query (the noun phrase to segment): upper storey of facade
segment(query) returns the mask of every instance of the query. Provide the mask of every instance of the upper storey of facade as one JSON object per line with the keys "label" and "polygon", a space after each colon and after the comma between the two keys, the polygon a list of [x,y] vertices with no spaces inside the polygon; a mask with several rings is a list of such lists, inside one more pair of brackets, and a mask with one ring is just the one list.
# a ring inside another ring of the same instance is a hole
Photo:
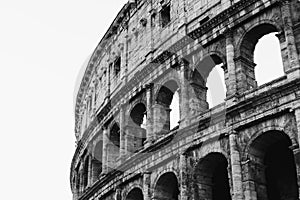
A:
{"label": "upper storey of facade", "polygon": [[[139,71],[173,45],[185,36],[205,24],[225,10],[229,8],[234,2],[230,0],[150,0],[144,1],[139,0],[135,1],[129,1],[121,10],[100,42],[92,55],[88,64],[77,95],[75,112],[76,118],[76,126],[75,130],[78,141],[81,136],[95,115],[105,104],[105,99],[112,97]],[[141,85],[146,83],[140,83]]]}

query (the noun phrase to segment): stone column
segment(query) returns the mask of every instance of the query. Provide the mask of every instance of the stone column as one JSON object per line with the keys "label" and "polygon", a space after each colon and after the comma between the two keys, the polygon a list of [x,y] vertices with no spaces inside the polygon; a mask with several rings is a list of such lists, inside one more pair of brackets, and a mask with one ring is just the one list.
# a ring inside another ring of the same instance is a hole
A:
{"label": "stone column", "polygon": [[115,190],[115,195],[114,200],[121,200],[122,199],[121,190],[118,186]]}
{"label": "stone column", "polygon": [[256,191],[254,177],[252,177],[253,175],[251,171],[251,165],[253,165],[253,164],[249,159],[241,163],[242,164],[243,178],[244,197],[245,200],[257,200],[257,193]]}
{"label": "stone column", "polygon": [[84,178],[83,175],[84,177],[83,170],[82,164],[79,171],[79,192],[80,194],[83,193],[84,189],[83,184],[84,186],[83,181]]}
{"label": "stone column", "polygon": [[87,187],[90,187],[92,184],[92,173],[93,171],[92,166],[93,168],[92,163],[92,156],[88,155],[90,156],[87,156],[88,161],[88,165],[87,176],[88,177],[87,180]]}
{"label": "stone column", "polygon": [[154,115],[153,117],[154,125],[153,132],[155,135],[155,139],[156,139],[162,135],[170,130],[170,111],[172,110],[163,105],[157,102],[153,107],[153,111]]}
{"label": "stone column", "polygon": [[233,200],[242,200],[243,198],[242,179],[242,173],[241,164],[240,155],[237,142],[237,137],[235,132],[232,132],[229,136],[230,148],[231,168],[232,181],[233,189]]}
{"label": "stone column", "polygon": [[287,75],[289,79],[298,78],[300,77],[300,70],[299,57],[297,51],[295,39],[293,29],[293,25],[290,4],[290,0],[282,0],[282,5],[281,9],[284,28],[284,32],[286,39],[288,56],[290,65],[288,71],[286,71]]}
{"label": "stone column", "polygon": [[300,198],[300,105],[298,105],[297,108],[294,108],[295,112],[295,115],[297,127],[297,133],[298,139],[297,137],[298,141],[297,141],[298,143],[298,148],[293,149],[294,157],[296,168],[297,177],[299,193],[298,192],[299,196],[299,200]]}
{"label": "stone column", "polygon": [[228,30],[226,34],[226,58],[227,62],[228,78],[228,83],[226,83],[227,91],[226,97],[230,97],[236,95],[237,93],[237,87],[236,72],[236,68],[234,58],[235,56],[234,51],[233,38],[232,31],[230,30]]}
{"label": "stone column", "polygon": [[123,103],[120,107],[120,155],[121,161],[122,163],[125,158],[126,154],[125,141],[125,109]]}
{"label": "stone column", "polygon": [[296,149],[293,150],[295,163],[296,167],[296,172],[298,187],[298,196],[299,194],[298,199],[300,200],[300,148]]}
{"label": "stone column", "polygon": [[152,110],[153,102],[153,84],[150,84],[146,85],[146,92],[147,108],[146,114],[147,118],[146,125],[146,138],[147,138],[146,142],[150,144],[152,143],[154,139],[153,132],[153,108]]}
{"label": "stone column", "polygon": [[144,200],[151,200],[151,172],[145,172],[143,175],[143,192]]}
{"label": "stone column", "polygon": [[182,154],[180,156],[180,197],[181,199],[179,200],[187,200],[188,198],[188,186],[187,181],[188,183],[188,179],[187,174],[188,176],[187,167],[187,159],[186,155]]}
{"label": "stone column", "polygon": [[189,110],[189,99],[188,88],[189,84],[188,79],[188,63],[187,61],[182,59],[179,64],[180,65],[179,69],[180,85],[180,125],[184,127],[185,126],[188,124]]}
{"label": "stone column", "polygon": [[107,163],[108,165],[107,157],[108,143],[109,141],[108,136],[109,132],[108,128],[105,128],[103,131],[103,145],[102,160],[102,172],[103,174],[107,174],[108,170]]}
{"label": "stone column", "polygon": [[111,84],[110,77],[110,70],[109,63],[107,63],[107,72],[106,73],[107,77],[106,77],[107,79],[106,83],[107,81],[107,88],[106,97],[109,98],[110,96],[110,88]]}

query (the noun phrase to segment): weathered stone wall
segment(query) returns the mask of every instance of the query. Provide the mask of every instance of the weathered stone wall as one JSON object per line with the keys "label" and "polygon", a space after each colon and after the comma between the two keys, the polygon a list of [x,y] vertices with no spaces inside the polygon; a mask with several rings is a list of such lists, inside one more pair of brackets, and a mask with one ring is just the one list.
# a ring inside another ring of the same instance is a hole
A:
{"label": "weathered stone wall", "polygon": [[[300,74],[299,55],[300,51],[299,16],[299,2],[295,0],[246,0],[235,1],[223,0],[209,1],[205,0],[161,1],[152,0],[126,4],[117,17],[92,56],[78,94],[76,112],[76,133],[78,144],[72,163],[70,180],[74,199],[119,199],[232,199],[236,200],[299,199],[300,189],[300,163],[299,159],[300,125]],[[265,34],[276,32],[280,44],[285,76],[258,87],[255,78],[254,48],[260,38]],[[226,98],[222,104],[209,109],[207,101],[207,89],[206,80],[212,69],[220,63],[224,71],[226,90]],[[180,118],[179,126],[170,131],[170,106],[173,96],[178,90]]]}

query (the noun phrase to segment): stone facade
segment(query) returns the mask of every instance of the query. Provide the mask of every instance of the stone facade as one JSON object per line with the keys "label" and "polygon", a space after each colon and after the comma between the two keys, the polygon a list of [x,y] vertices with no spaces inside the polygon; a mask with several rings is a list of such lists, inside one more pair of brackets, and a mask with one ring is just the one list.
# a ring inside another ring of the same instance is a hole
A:
{"label": "stone facade", "polygon": [[[102,199],[127,200],[150,200],[154,199],[175,200],[205,199],[218,200],[300,200],[300,194],[300,51],[300,2],[295,0],[131,0],[124,6],[95,50],[88,64],[77,95],[75,113],[75,130],[77,141],[77,148],[72,161],[70,179],[74,200],[98,200]],[[254,48],[260,38],[265,35],[276,31],[280,45],[285,75],[264,85],[258,86],[255,77]],[[225,80],[226,98],[220,105],[210,108],[207,102],[207,77],[216,65],[223,67]],[[179,104],[180,120],[178,125],[170,131],[170,105],[176,92],[179,96]]]}

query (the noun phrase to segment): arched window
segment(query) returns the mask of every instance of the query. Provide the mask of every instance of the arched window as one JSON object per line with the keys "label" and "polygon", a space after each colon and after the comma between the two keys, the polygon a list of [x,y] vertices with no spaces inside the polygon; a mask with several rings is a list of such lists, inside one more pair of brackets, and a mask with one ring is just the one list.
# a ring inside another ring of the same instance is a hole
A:
{"label": "arched window", "polygon": [[190,90],[190,100],[193,104],[190,105],[192,114],[200,113],[223,102],[226,97],[226,90],[224,73],[225,67],[223,62],[221,58],[217,55],[213,54],[213,55],[208,56],[201,60],[198,60],[195,66],[195,70],[193,71],[192,80],[191,86],[192,90]]}
{"label": "arched window", "polygon": [[225,156],[219,153],[211,153],[205,157],[200,160],[196,167],[194,174],[194,199],[220,200],[231,200],[230,189],[229,184],[228,173],[227,168],[228,164]]}
{"label": "arched window", "polygon": [[108,139],[110,139],[109,140],[107,148],[108,159],[107,162],[108,168],[114,168],[120,155],[120,129],[117,123],[113,123],[115,124],[111,127]]}
{"label": "arched window", "polygon": [[144,198],[143,199],[143,194],[142,190],[138,188],[135,188],[131,190],[127,195],[125,200],[143,200]]}
{"label": "arched window", "polygon": [[213,65],[211,71],[210,71],[206,81],[207,92],[207,96],[206,99],[210,108],[216,106],[224,101],[226,97],[226,90],[225,79],[224,74],[225,66],[222,60],[219,56],[215,55],[211,55],[210,58],[212,59],[213,63],[212,62]]}
{"label": "arched window", "polygon": [[248,167],[252,169],[255,167],[255,169],[249,178],[255,181],[255,187],[258,199],[275,200],[294,199],[298,199],[299,195],[298,192],[298,188],[295,162],[293,152],[289,147],[290,147],[292,143],[290,138],[285,133],[277,131],[269,131],[259,136],[250,144],[249,153],[249,159],[250,161]]}
{"label": "arched window", "polygon": [[96,145],[94,149],[93,156],[93,158],[91,162],[92,166],[92,183],[96,182],[98,179],[102,171],[102,158],[103,146],[103,142],[101,139]]}
{"label": "arched window", "polygon": [[256,79],[258,86],[264,84],[284,75],[284,71],[282,58],[281,54],[280,43],[276,35],[276,33],[271,33],[264,36],[260,39],[255,47],[254,54],[254,61],[256,65],[255,70]]}
{"label": "arched window", "polygon": [[158,93],[156,101],[156,105],[154,107],[154,116],[156,116],[155,120],[156,128],[156,132],[163,132],[161,133],[169,132],[171,128],[173,128],[178,125],[178,122],[180,118],[179,113],[179,96],[178,92],[179,88],[177,83],[173,80],[170,80],[165,83],[160,89]]}
{"label": "arched window", "polygon": [[140,149],[143,145],[146,139],[146,123],[145,125],[146,117],[146,108],[144,104],[142,103],[138,103],[138,104],[134,106],[130,113],[130,116],[126,132],[127,142],[127,150],[130,152],[135,152]]}
{"label": "arched window", "polygon": [[[257,26],[248,31],[243,38],[240,47],[239,51],[239,55],[236,59],[236,68],[238,82],[237,87],[240,92],[241,92],[257,87],[256,77],[256,73],[258,73],[262,70],[260,74],[259,83],[266,83],[269,79],[270,73],[265,71],[267,68],[273,72],[279,72],[276,74],[282,74],[283,69],[282,68],[281,51],[278,45],[279,41],[274,34],[278,32],[277,28],[273,25],[266,23]],[[275,46],[269,46],[263,45],[263,49],[260,51],[261,45],[257,46],[257,44],[261,42],[264,43],[266,40],[275,42]],[[266,61],[262,65],[261,58]],[[255,61],[259,61],[258,65],[257,67]],[[258,51],[254,54],[255,49]],[[266,59],[271,55],[270,59]],[[256,59],[254,60],[254,56],[255,55]],[[260,60],[256,60],[259,58],[260,56]],[[260,68],[265,68],[263,70]],[[265,38],[262,37],[265,36]]]}
{"label": "arched window", "polygon": [[154,199],[161,200],[178,200],[178,196],[180,193],[178,186],[178,182],[177,178],[175,174],[171,172],[167,172],[161,176],[157,182],[157,183],[154,190]]}

